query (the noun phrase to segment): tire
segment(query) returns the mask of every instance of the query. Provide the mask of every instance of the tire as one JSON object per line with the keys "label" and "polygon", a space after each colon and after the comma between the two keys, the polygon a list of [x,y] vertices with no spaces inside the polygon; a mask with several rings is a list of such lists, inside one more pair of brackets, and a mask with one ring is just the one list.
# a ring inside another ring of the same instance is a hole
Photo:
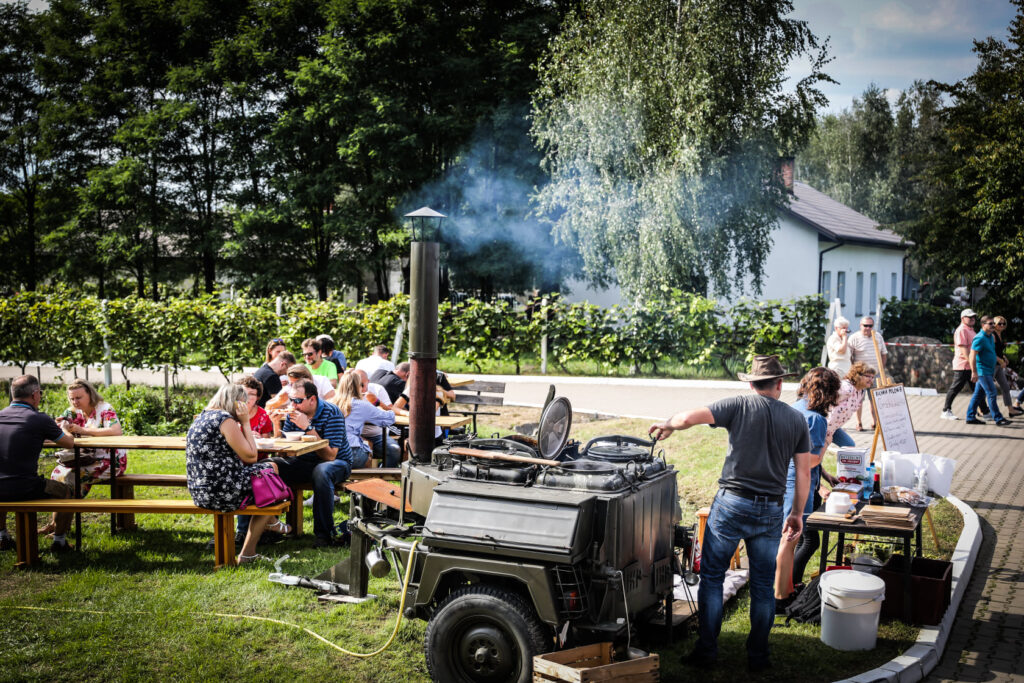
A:
{"label": "tire", "polygon": [[425,656],[428,670],[433,681],[448,683],[529,683],[532,678],[532,660],[535,655],[547,651],[550,642],[546,627],[541,623],[531,606],[515,593],[494,586],[474,585],[456,589],[442,602],[430,620],[425,634]]}

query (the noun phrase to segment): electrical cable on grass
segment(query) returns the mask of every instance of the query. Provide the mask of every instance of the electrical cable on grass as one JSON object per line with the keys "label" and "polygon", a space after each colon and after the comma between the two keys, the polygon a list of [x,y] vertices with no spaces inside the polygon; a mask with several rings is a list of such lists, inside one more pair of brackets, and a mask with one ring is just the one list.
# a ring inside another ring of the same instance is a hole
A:
{"label": "electrical cable on grass", "polygon": [[[390,647],[394,640],[402,623],[407,590],[411,577],[414,557],[418,540],[412,542],[402,587],[402,594],[396,623],[392,633],[385,644],[373,652],[367,653],[361,653],[348,650],[332,642],[308,628],[292,623],[268,617],[222,613],[189,613],[193,616],[204,617],[215,617],[229,619],[244,619],[267,622],[289,627],[303,631],[309,635],[334,649],[348,655],[359,658],[371,658],[383,652]],[[48,611],[70,613],[80,613],[104,615],[111,614],[130,614],[147,615],[152,613],[143,611],[115,612],[97,610],[28,606],[15,606],[9,608],[28,611]]]}

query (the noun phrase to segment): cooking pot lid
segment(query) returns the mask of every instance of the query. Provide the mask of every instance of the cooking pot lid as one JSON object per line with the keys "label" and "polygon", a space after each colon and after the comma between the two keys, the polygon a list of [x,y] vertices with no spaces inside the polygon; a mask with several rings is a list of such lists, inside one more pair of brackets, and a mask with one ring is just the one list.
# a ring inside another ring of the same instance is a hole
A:
{"label": "cooking pot lid", "polygon": [[543,458],[554,459],[560,454],[568,439],[572,421],[572,407],[568,399],[564,397],[556,397],[543,409],[538,428],[538,441],[540,453]]}

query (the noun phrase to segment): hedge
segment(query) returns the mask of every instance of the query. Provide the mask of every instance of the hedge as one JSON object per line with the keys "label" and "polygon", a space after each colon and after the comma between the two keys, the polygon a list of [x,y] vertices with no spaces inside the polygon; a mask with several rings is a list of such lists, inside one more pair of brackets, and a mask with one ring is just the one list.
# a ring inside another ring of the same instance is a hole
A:
{"label": "hedge", "polygon": [[[127,368],[179,368],[187,364],[218,368],[226,375],[260,363],[267,340],[278,336],[296,350],[303,339],[323,333],[331,334],[339,348],[351,359],[368,355],[376,344],[391,342],[402,314],[408,311],[408,297],[400,295],[376,304],[351,304],[294,296],[285,298],[281,317],[276,316],[274,299],[239,297],[227,301],[214,296],[169,298],[158,302],[132,297],[102,302],[90,296],[77,296],[69,289],[20,293],[0,302],[0,358],[23,365],[34,360],[68,367],[99,364],[104,359],[104,336],[110,347],[111,359]],[[515,311],[508,302],[471,300],[440,305],[439,348],[442,356],[458,358],[474,366],[488,359],[512,361],[518,369],[523,358],[538,356],[542,334],[548,335],[549,361],[562,369],[571,361],[589,361],[609,370],[623,365],[658,373],[658,364],[668,361],[692,365],[744,363],[757,353],[779,353],[787,367],[805,370],[818,362],[824,331],[826,305],[818,295],[787,301],[742,301],[728,308],[711,299],[666,288],[638,306],[605,309],[586,303],[569,303],[557,294],[548,295],[546,307]]]}

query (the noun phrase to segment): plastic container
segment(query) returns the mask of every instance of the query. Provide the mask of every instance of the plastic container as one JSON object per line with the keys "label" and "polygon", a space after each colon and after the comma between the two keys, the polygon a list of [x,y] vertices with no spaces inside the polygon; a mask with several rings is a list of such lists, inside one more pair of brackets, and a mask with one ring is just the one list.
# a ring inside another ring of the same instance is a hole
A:
{"label": "plastic container", "polygon": [[852,555],[849,559],[852,570],[871,574],[878,575],[883,567],[883,563],[872,555],[860,553]]}
{"label": "plastic container", "polygon": [[871,650],[876,646],[879,617],[885,592],[885,583],[881,578],[866,573],[855,571],[838,570],[824,573],[821,578],[819,588],[821,595],[821,641],[836,650],[852,651]]}

